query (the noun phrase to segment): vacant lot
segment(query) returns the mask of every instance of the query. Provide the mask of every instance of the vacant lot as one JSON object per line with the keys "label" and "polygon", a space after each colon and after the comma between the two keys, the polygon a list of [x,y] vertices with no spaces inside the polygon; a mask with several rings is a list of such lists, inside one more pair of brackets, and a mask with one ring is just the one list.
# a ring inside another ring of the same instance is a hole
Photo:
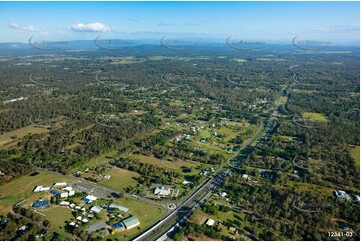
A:
{"label": "vacant lot", "polygon": [[40,128],[32,126],[34,125],[30,125],[23,128],[15,130],[15,131],[5,133],[0,135],[0,148],[8,144],[17,140],[19,141],[25,136],[29,134],[36,134],[48,132],[49,130],[45,128]]}
{"label": "vacant lot", "polygon": [[353,146],[355,147],[351,148],[351,155],[355,161],[355,162],[358,168],[359,166],[360,168],[360,146]]}
{"label": "vacant lot", "polygon": [[304,112],[303,114],[302,112],[302,117],[305,119],[312,121],[319,122],[327,122],[327,119],[323,114],[319,113],[308,112]]}
{"label": "vacant lot", "polygon": [[[137,155],[132,155],[132,157],[139,159],[142,163],[146,163],[150,164],[167,169],[172,170],[180,170],[183,166],[190,167],[195,167],[199,165],[200,164],[189,162],[184,161],[177,159],[175,162],[174,160],[171,162],[164,159],[165,160],[162,160],[158,159],[153,156]],[[170,159],[174,159],[173,157]]]}
{"label": "vacant lot", "polygon": [[70,235],[65,232],[64,228],[67,223],[68,222],[72,219],[74,218],[72,214],[70,209],[63,207],[52,207],[48,209],[43,210],[45,211],[39,210],[39,211],[47,216],[45,218],[51,222],[51,227],[54,231],[59,233],[60,234],[65,234],[63,235],[68,236]]}
{"label": "vacant lot", "polygon": [[139,175],[138,173],[115,167],[111,167],[113,168],[111,170],[106,172],[106,174],[112,175],[111,176],[110,180],[104,179],[99,182],[102,185],[115,189],[119,191],[123,191],[123,189],[129,186],[134,187],[137,183],[137,178],[140,177],[140,173]]}

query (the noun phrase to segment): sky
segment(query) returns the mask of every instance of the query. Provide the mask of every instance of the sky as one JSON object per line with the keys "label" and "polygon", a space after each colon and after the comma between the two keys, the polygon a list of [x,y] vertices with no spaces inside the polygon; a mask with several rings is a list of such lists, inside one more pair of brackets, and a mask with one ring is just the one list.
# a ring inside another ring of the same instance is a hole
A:
{"label": "sky", "polygon": [[0,42],[27,42],[30,37],[34,36],[38,39],[58,41],[83,40],[91,40],[99,36],[111,39],[158,39],[164,36],[182,37],[225,38],[232,36],[244,39],[255,40],[280,41],[289,40],[296,36],[312,39],[344,42],[359,41],[360,31],[360,9],[359,2],[0,2]]}

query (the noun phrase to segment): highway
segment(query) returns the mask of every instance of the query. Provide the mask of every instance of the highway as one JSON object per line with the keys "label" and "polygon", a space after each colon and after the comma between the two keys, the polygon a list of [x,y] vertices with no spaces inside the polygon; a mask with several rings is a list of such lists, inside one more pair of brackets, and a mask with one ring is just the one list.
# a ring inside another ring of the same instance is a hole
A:
{"label": "highway", "polygon": [[[233,166],[229,164],[233,159],[233,157],[229,160],[215,172],[214,176],[203,183],[179,206],[175,210],[164,217],[144,232],[133,239],[134,241],[157,240],[169,240],[167,236],[168,233],[173,231],[182,222],[187,219],[198,205],[203,203],[208,199],[216,192],[218,187],[223,183],[225,179],[231,172],[239,169],[238,167],[248,156],[256,148],[268,137],[278,115],[278,109],[281,105],[282,99],[287,93],[288,89],[295,80],[294,75],[291,81],[283,88],[276,102],[269,120],[263,133],[258,139],[255,145],[250,145],[254,143],[252,138],[251,142],[240,149],[236,156],[242,151],[246,149],[246,152],[237,160]],[[256,133],[254,137],[256,138],[263,126],[263,119],[260,128]],[[224,168],[230,166],[225,172],[221,172]],[[289,68],[291,71],[293,66]]]}

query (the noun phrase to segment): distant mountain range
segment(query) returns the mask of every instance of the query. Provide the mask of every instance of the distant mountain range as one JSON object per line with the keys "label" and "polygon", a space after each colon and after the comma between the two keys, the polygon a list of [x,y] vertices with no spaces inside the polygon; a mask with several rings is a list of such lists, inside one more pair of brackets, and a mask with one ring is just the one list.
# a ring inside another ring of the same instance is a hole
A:
{"label": "distant mountain range", "polygon": [[[160,39],[152,39],[118,40],[114,39],[110,40],[111,44],[105,40],[97,39],[99,40],[83,40],[63,41],[63,43],[57,44],[47,44],[37,43],[31,40],[30,43],[12,42],[0,43],[0,50],[24,50],[38,47],[41,48],[47,48],[51,49],[53,48],[70,50],[71,51],[89,51],[96,50],[102,47],[108,48],[116,48],[120,46],[126,46],[128,47],[144,45],[158,45],[167,44],[171,46],[173,45],[173,41],[183,41],[187,45],[192,45],[193,42],[195,46],[196,45],[220,45],[226,45],[226,39],[216,38],[181,38],[183,39],[169,38],[171,39],[164,38],[163,41]],[[277,41],[273,40],[262,40],[265,45],[272,45],[276,44],[281,45],[292,45],[292,41],[281,40]],[[351,41],[347,42],[335,41],[335,45],[340,46],[350,46],[359,47],[361,42],[357,41]],[[117,40],[121,44],[117,47]],[[177,43],[179,46],[179,42]]]}

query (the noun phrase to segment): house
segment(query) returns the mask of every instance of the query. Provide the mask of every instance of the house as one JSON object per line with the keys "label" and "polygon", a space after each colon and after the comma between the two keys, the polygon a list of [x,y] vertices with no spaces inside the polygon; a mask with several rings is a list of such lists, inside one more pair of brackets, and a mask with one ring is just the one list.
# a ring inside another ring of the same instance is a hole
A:
{"label": "house", "polygon": [[129,209],[120,205],[116,204],[112,203],[114,204],[110,204],[108,208],[111,209],[119,209],[120,211],[127,212],[129,211]]}
{"label": "house", "polygon": [[93,206],[90,210],[92,212],[97,213],[101,213],[102,211],[101,207],[97,206]]}
{"label": "house", "polygon": [[234,234],[238,232],[236,228],[234,227],[229,227],[229,229],[230,233]]}
{"label": "house", "polygon": [[222,197],[226,197],[227,195],[227,193],[225,192],[221,192],[220,195]]}
{"label": "house", "polygon": [[346,201],[349,201],[350,199],[348,195],[345,191],[339,190],[335,190],[335,193],[336,197],[342,199]]}
{"label": "house", "polygon": [[215,223],[216,222],[212,219],[208,219],[206,222],[206,225],[209,226],[213,226]]}
{"label": "house", "polygon": [[104,175],[103,178],[109,180],[111,177],[111,175]]}
{"label": "house", "polygon": [[24,225],[17,230],[21,231],[26,231],[29,227],[25,225]]}
{"label": "house", "polygon": [[68,193],[72,191],[74,189],[70,186],[68,186],[64,188],[63,187],[62,191],[67,192],[68,192]]}
{"label": "house", "polygon": [[50,190],[50,193],[56,196],[57,195],[60,193],[55,190]]}
{"label": "house", "polygon": [[73,209],[74,208],[76,207],[76,204],[73,203],[68,206]]}
{"label": "house", "polygon": [[201,138],[200,141],[200,142],[205,143],[206,141],[206,139],[205,138]]}
{"label": "house", "polygon": [[203,170],[205,171],[200,172],[200,175],[203,176],[207,176],[209,172],[208,170]]}
{"label": "house", "polygon": [[89,195],[85,197],[81,200],[87,203],[90,203],[96,200],[98,198],[92,195]]}
{"label": "house", "polygon": [[60,183],[56,183],[51,187],[55,188],[66,187],[67,185],[67,183],[65,182],[58,182]]}
{"label": "house", "polygon": [[48,231],[44,229],[43,228],[40,232],[35,235],[35,238],[41,238],[45,236],[48,232]]}
{"label": "house", "polygon": [[360,202],[360,198],[359,195],[354,195],[354,202]]}
{"label": "house", "polygon": [[63,192],[61,193],[60,194],[60,198],[67,198],[68,197],[68,193],[67,192]]}
{"label": "house", "polygon": [[75,226],[75,222],[70,222],[69,225],[74,227]]}
{"label": "house", "polygon": [[49,206],[49,202],[50,201],[46,200],[40,199],[42,200],[37,200],[37,201],[33,203],[32,207],[36,209],[40,208],[44,208]]}
{"label": "house", "polygon": [[121,222],[119,222],[112,225],[112,234],[120,232],[125,231],[125,227],[123,223]]}
{"label": "house", "polygon": [[164,186],[162,187],[156,187],[154,193],[155,195],[162,196],[167,196],[171,193],[171,189],[169,188],[165,188]]}
{"label": "house", "polygon": [[242,178],[248,179],[250,177],[246,174],[244,174],[243,173]]}
{"label": "house", "polygon": [[39,192],[49,191],[50,189],[50,187],[37,186],[37,187],[32,191],[36,193]]}
{"label": "house", "polygon": [[76,219],[80,221],[83,219],[82,216],[78,216]]}
{"label": "house", "polygon": [[140,225],[140,221],[136,218],[138,217],[132,216],[128,218],[123,220],[122,222],[127,230],[128,230],[137,226]]}
{"label": "house", "polygon": [[182,185],[187,185],[191,183],[191,182],[185,180],[185,181],[182,182]]}
{"label": "house", "polygon": [[70,204],[70,202],[66,201],[61,201],[59,205],[62,206],[69,206]]}
{"label": "house", "polygon": [[87,223],[88,221],[89,220],[85,218],[81,220],[83,223]]}

